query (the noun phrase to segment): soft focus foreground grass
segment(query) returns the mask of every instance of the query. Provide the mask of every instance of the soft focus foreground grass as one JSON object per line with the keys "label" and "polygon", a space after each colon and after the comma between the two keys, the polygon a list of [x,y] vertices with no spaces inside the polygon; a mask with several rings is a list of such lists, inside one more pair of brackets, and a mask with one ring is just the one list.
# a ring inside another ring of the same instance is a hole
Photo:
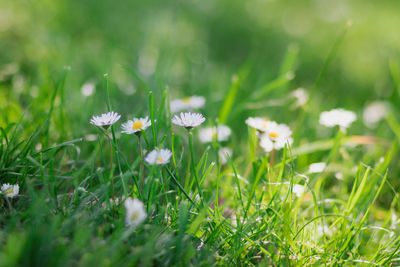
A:
{"label": "soft focus foreground grass", "polygon": [[[400,64],[398,56],[399,3],[395,1],[322,1],[142,1],[1,1],[0,6],[0,94],[1,158],[0,181],[21,184],[20,196],[10,201],[1,197],[0,264],[5,266],[24,265],[50,266],[65,265],[205,265],[323,265],[397,265],[399,244],[398,202],[398,141],[400,137],[398,118]],[[192,204],[172,180],[184,181],[188,164],[188,146],[186,132],[170,124],[167,100],[194,94],[205,96],[207,100],[203,113],[211,125],[218,118],[234,130],[230,141],[224,145],[233,148],[232,161],[221,167],[215,157],[215,147],[199,143],[194,129],[195,164],[203,195],[201,202],[194,186],[190,196],[196,204]],[[104,73],[108,73],[111,105],[124,117],[114,127],[118,137],[120,122],[154,112],[156,127],[147,131],[149,144],[142,143],[147,151],[156,146],[174,148],[176,161],[165,168],[145,167],[146,187],[143,192],[134,187],[140,176],[137,142],[134,136],[121,135],[114,149],[114,166],[110,169],[108,144],[88,122],[91,116],[107,111]],[[294,146],[275,154],[274,161],[252,143],[254,131],[249,132],[243,120],[256,114],[289,124],[294,132]],[[148,212],[148,219],[137,229],[125,228],[123,204],[113,204],[110,188],[114,179],[116,196],[121,199],[124,194],[121,181],[125,180],[130,195],[141,198]],[[356,111],[359,118],[343,137],[336,129],[328,129],[317,124],[320,112],[335,107],[343,107]],[[394,108],[390,117],[372,130],[362,124],[362,109],[369,101],[388,100]],[[298,87],[304,87],[313,97],[306,106],[294,108],[288,94]],[[320,161],[329,163],[327,170],[319,174],[307,174],[309,164]],[[91,96],[82,96],[81,87],[86,82],[94,82],[97,91]],[[291,192],[290,185],[308,184],[306,192],[299,198]],[[372,136],[365,145],[358,136]],[[215,202],[217,183],[219,187],[218,209]],[[121,161],[122,177],[118,168],[117,159]],[[91,134],[97,135],[95,141],[87,137]]]}

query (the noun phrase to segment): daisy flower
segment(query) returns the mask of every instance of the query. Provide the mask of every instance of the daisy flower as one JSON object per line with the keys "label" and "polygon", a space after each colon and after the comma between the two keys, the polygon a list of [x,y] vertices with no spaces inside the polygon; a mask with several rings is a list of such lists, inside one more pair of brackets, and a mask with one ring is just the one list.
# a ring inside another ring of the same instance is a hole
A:
{"label": "daisy flower", "polygon": [[178,112],[184,110],[189,110],[198,109],[204,106],[205,104],[205,98],[200,96],[190,96],[192,97],[188,97],[181,99],[176,99],[170,102],[170,108],[171,112]]}
{"label": "daisy flower", "polygon": [[126,122],[122,124],[122,133],[131,134],[135,133],[136,134],[140,134],[142,130],[143,131],[146,130],[150,125],[151,127],[151,120],[147,117],[143,118],[134,118],[133,120],[129,120]]}
{"label": "daisy flower", "polygon": [[295,100],[294,107],[298,107],[302,106],[306,104],[309,98],[309,94],[308,93],[305,89],[301,88],[299,88],[291,92],[290,96],[294,98]]}
{"label": "daisy flower", "polygon": [[227,126],[223,125],[219,125],[216,127],[209,127],[203,128],[199,130],[199,138],[201,142],[206,143],[212,142],[215,138],[220,142],[228,140],[228,139],[231,134],[231,129]]}
{"label": "daisy flower", "polygon": [[309,173],[318,173],[323,172],[326,167],[326,163],[324,162],[316,162],[318,163],[314,163],[309,166],[308,174]]}
{"label": "daisy flower", "polygon": [[107,128],[115,123],[120,119],[121,115],[120,115],[117,113],[112,111],[107,113],[102,114],[99,116],[93,116],[90,121],[91,124],[96,126],[101,127]]}
{"label": "daisy flower", "polygon": [[247,125],[258,130],[263,132],[267,131],[268,125],[268,124],[272,123],[270,121],[264,118],[258,117],[250,117],[245,121]]}
{"label": "daisy flower", "polygon": [[91,96],[95,91],[95,83],[90,81],[88,82],[87,82],[82,86],[81,91],[82,95],[86,97],[89,96]]}
{"label": "daisy flower", "polygon": [[389,110],[389,104],[385,102],[381,101],[374,101],[365,108],[363,114],[363,120],[366,126],[370,128],[374,128],[380,120],[384,119],[387,114],[388,116]]}
{"label": "daisy flower", "polygon": [[260,138],[261,139],[260,144],[261,147],[267,152],[269,152],[273,150],[277,150],[282,149],[285,145],[286,143],[290,145],[292,144],[293,140],[291,137],[292,132],[291,131],[287,125],[283,124],[278,124],[275,122],[270,122],[269,126],[268,127],[268,131],[262,134]]}
{"label": "daisy flower", "polygon": [[172,154],[171,151],[168,149],[157,149],[157,148],[148,153],[145,159],[146,162],[150,165],[164,165],[168,163],[169,163]]}
{"label": "daisy flower", "polygon": [[18,195],[19,191],[19,186],[18,184],[12,185],[8,183],[1,185],[1,193],[5,195],[5,196],[9,198],[13,198]]}
{"label": "daisy flower", "polygon": [[294,194],[298,197],[302,197],[301,196],[305,190],[305,186],[297,184],[295,184],[293,185],[293,189],[292,189]]}
{"label": "daisy flower", "polygon": [[228,161],[228,157],[230,158],[232,155],[232,150],[229,148],[223,147],[219,149],[218,154],[220,161],[221,164],[226,164]]}
{"label": "daisy flower", "polygon": [[180,116],[175,115],[172,119],[172,123],[176,125],[181,126],[187,129],[191,129],[200,125],[205,121],[205,119],[203,115],[199,113],[195,113],[188,112],[184,113],[180,113]]}
{"label": "daisy flower", "polygon": [[341,128],[344,129],[348,128],[351,124],[351,123],[355,121],[357,117],[355,113],[354,112],[339,108],[340,109],[335,109],[328,111],[322,112],[320,116],[319,123],[327,127],[333,127],[337,125]]}
{"label": "daisy flower", "polygon": [[146,219],[147,215],[143,204],[140,200],[129,197],[124,203],[125,205],[126,211],[126,215],[125,222],[128,227],[135,226],[140,224]]}

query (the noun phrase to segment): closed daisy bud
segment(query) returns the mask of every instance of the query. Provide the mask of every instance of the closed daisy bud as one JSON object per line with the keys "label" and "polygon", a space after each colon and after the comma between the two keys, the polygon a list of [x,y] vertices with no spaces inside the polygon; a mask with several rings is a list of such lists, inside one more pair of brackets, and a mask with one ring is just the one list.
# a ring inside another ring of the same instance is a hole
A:
{"label": "closed daisy bud", "polygon": [[96,126],[99,127],[107,128],[115,123],[120,119],[120,118],[122,116],[117,113],[112,111],[107,113],[106,113],[99,116],[93,116],[90,121],[91,124]]}
{"label": "closed daisy bud", "polygon": [[135,226],[140,224],[146,219],[147,215],[143,204],[140,200],[129,197],[125,202],[126,214],[125,222],[127,227]]}
{"label": "closed daisy bud", "polygon": [[203,128],[199,130],[199,138],[201,142],[206,143],[212,142],[215,139],[220,142],[228,140],[229,137],[231,133],[231,129],[227,126],[223,125],[220,125],[216,127],[209,127]]}
{"label": "closed daisy bud", "polygon": [[180,113],[180,115],[175,115],[172,119],[172,123],[176,125],[181,126],[187,129],[191,129],[200,125],[205,121],[205,119],[203,115],[199,113],[195,113],[188,112],[184,113]]}
{"label": "closed daisy bud", "polygon": [[178,99],[171,101],[170,106],[171,112],[178,112],[183,110],[187,110],[190,111],[194,109],[198,109],[204,106],[205,104],[205,98],[200,96],[190,96],[192,97],[187,97],[182,99]]}
{"label": "closed daisy bud", "polygon": [[19,194],[19,186],[18,184],[12,185],[8,183],[1,185],[1,193],[5,195],[5,196],[9,198],[13,198]]}
{"label": "closed daisy bud", "polygon": [[351,124],[351,123],[355,121],[357,117],[355,113],[354,112],[339,108],[340,109],[334,109],[330,111],[326,111],[321,113],[319,121],[321,125],[323,125],[327,127],[333,127],[337,125],[338,126],[343,129],[344,129],[348,128]]}
{"label": "closed daisy bud", "polygon": [[142,130],[143,131],[146,130],[150,125],[151,127],[151,122],[148,117],[144,117],[146,118],[135,118],[132,120],[130,120],[122,124],[122,133],[131,134],[135,133],[136,134],[140,134]]}
{"label": "closed daisy bud", "polygon": [[150,165],[164,165],[168,163],[169,163],[172,154],[171,151],[168,149],[157,149],[157,148],[153,150],[146,156],[145,161]]}

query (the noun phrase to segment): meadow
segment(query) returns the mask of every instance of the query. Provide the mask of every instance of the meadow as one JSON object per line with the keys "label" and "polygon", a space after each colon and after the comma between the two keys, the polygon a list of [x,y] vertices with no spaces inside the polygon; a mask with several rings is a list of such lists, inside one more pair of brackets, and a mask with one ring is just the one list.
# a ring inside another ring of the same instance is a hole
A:
{"label": "meadow", "polygon": [[0,266],[382,266],[400,266],[400,166],[400,71],[399,2],[394,0],[373,1],[317,0],[126,1],[88,0],[6,0],[0,2]]}

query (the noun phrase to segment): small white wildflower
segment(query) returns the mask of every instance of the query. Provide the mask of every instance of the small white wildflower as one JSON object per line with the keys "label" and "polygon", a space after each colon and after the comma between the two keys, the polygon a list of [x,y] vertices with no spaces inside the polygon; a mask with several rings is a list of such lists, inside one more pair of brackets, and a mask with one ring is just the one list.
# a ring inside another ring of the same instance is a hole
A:
{"label": "small white wildflower", "polygon": [[78,192],[87,193],[88,191],[83,187],[78,187],[77,190]]}
{"label": "small white wildflower", "polygon": [[354,112],[339,108],[340,109],[335,109],[328,111],[322,112],[320,116],[319,123],[327,127],[333,127],[337,125],[344,129],[348,128],[351,124],[351,123],[355,121],[357,117],[355,113]]}
{"label": "small white wildflower", "polygon": [[88,141],[96,141],[98,139],[97,136],[98,135],[93,134],[89,134],[85,136],[85,140]]}
{"label": "small white wildflower", "polygon": [[377,123],[385,117],[389,112],[389,104],[385,102],[381,101],[375,101],[370,104],[364,109],[363,116],[363,120],[366,126],[370,128],[372,128],[376,127]]}
{"label": "small white wildflower", "polygon": [[227,126],[223,125],[219,125],[216,127],[207,127],[199,130],[199,138],[201,142],[206,143],[212,142],[215,139],[220,142],[228,140],[229,137],[231,133],[231,129]]}
{"label": "small white wildflower", "polygon": [[12,185],[8,183],[1,185],[1,193],[5,195],[5,196],[9,198],[13,198],[19,194],[19,186],[18,184]]}
{"label": "small white wildflower", "polygon": [[296,101],[294,104],[294,107],[298,107],[302,106],[306,104],[309,98],[309,94],[308,93],[305,89],[301,88],[297,88],[299,89],[294,90],[290,95],[297,100]]}
{"label": "small white wildflower", "polygon": [[176,115],[172,118],[172,123],[176,125],[181,126],[187,129],[190,129],[198,126],[202,124],[205,120],[204,116],[202,114],[198,113],[195,113],[187,112],[185,113],[180,113],[180,116]]}
{"label": "small white wildflower", "polygon": [[168,149],[157,149],[157,148],[153,150],[145,157],[145,161],[150,165],[164,165],[168,163],[169,163],[172,154],[171,151]]}
{"label": "small white wildflower", "polygon": [[261,135],[261,137],[260,146],[267,152],[269,152],[273,150],[277,150],[281,149],[285,147],[285,144],[291,145],[293,141],[291,137],[292,132],[291,131],[287,125],[283,124],[278,124],[275,122],[270,122],[268,126],[268,131]]}
{"label": "small white wildflower", "polygon": [[247,125],[258,130],[263,132],[267,131],[268,127],[268,125],[272,122],[264,118],[258,117],[250,117],[245,121]]}
{"label": "small white wildflower", "polygon": [[36,152],[37,151],[41,151],[42,149],[42,144],[41,143],[37,143],[35,147]]}
{"label": "small white wildflower", "polygon": [[200,96],[190,96],[192,97],[187,97],[182,99],[178,99],[171,101],[170,106],[171,112],[178,112],[183,110],[187,110],[190,111],[194,109],[198,109],[204,106],[205,104],[205,98]]}
{"label": "small white wildflower", "polygon": [[143,131],[146,130],[150,125],[151,127],[151,120],[147,117],[143,118],[134,118],[133,120],[129,120],[126,122],[122,124],[122,133],[131,134],[135,133],[136,134],[140,134],[142,130]]}
{"label": "small white wildflower", "polygon": [[89,81],[84,84],[83,85],[81,89],[81,92],[83,96],[88,96],[92,95],[95,91],[95,85],[94,83]]}
{"label": "small white wildflower", "polygon": [[297,197],[301,197],[301,196],[305,190],[305,186],[297,184],[296,184],[294,185],[293,186],[293,192]]}
{"label": "small white wildflower", "polygon": [[319,225],[318,225],[316,230],[317,232],[317,237],[322,237],[324,234],[329,236],[330,234],[331,236],[331,231],[330,231],[328,226],[324,225],[325,226]]}
{"label": "small white wildflower", "polygon": [[319,173],[323,171],[326,167],[326,163],[322,162],[316,162],[318,163],[314,163],[309,166],[308,174],[309,173]]}
{"label": "small white wildflower", "polygon": [[337,178],[338,180],[342,180],[343,178],[343,173],[341,172],[337,172],[336,174],[335,172],[335,176],[334,174],[335,178]]}
{"label": "small white wildflower", "polygon": [[140,224],[146,219],[147,215],[143,204],[140,200],[129,197],[125,202],[126,214],[125,222],[128,227],[135,226]]}
{"label": "small white wildflower", "polygon": [[91,124],[96,126],[101,127],[107,128],[115,123],[120,119],[121,115],[120,115],[117,113],[112,111],[107,113],[102,114],[99,116],[93,116],[90,121]]}
{"label": "small white wildflower", "polygon": [[221,165],[222,164],[226,164],[228,160],[228,156],[230,158],[232,155],[232,150],[229,148],[223,147],[219,149],[218,153]]}

